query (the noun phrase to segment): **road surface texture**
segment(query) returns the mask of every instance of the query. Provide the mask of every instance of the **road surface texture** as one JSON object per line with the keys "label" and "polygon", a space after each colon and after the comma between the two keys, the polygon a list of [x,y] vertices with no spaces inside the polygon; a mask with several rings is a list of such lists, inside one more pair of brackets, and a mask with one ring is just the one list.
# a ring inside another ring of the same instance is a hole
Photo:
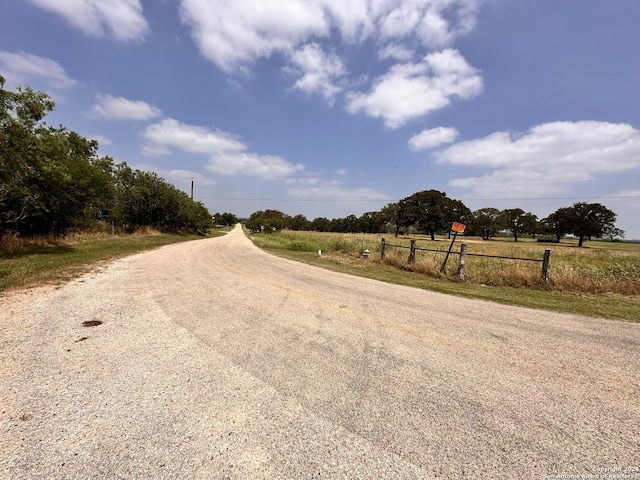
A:
{"label": "road surface texture", "polygon": [[525,309],[460,298],[348,276],[274,257],[255,248],[238,227],[224,237],[170,246],[117,261],[64,286],[40,288],[0,297],[0,479],[85,479],[462,478],[553,478],[560,475],[603,475],[640,465],[640,325]]}

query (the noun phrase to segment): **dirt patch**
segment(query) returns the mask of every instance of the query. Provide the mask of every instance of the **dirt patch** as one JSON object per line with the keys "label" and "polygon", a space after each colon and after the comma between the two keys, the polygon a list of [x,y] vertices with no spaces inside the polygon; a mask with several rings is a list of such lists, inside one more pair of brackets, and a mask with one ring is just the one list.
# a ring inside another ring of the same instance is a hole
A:
{"label": "dirt patch", "polygon": [[104,322],[97,320],[91,320],[89,321],[84,321],[82,324],[83,326],[88,327],[93,327],[101,325]]}

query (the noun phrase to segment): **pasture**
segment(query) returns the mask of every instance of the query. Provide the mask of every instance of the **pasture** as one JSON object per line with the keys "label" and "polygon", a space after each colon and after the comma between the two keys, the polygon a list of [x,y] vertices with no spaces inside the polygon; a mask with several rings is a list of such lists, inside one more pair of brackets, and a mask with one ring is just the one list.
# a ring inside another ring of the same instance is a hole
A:
{"label": "pasture", "polygon": [[[278,233],[251,235],[251,239],[260,247],[282,256],[348,273],[455,294],[526,306],[630,320],[640,322],[640,244],[617,242],[591,241],[579,248],[575,239],[565,239],[560,243],[541,243],[525,237],[516,242],[506,236],[487,241],[474,237],[459,236],[454,245],[453,252],[459,252],[461,242],[466,244],[468,254],[476,254],[541,259],[546,248],[552,251],[548,283],[541,280],[541,263],[471,256],[467,257],[466,279],[463,283],[457,279],[458,255],[450,255],[446,273],[440,272],[445,253],[418,251],[413,265],[407,261],[411,239],[415,239],[418,247],[433,250],[448,250],[451,241],[443,236],[433,241],[423,236],[402,237],[384,236],[387,243],[402,246],[407,248],[387,247],[384,262],[380,254],[382,235],[348,234],[283,231]],[[369,259],[365,260],[361,254],[369,249]]]}

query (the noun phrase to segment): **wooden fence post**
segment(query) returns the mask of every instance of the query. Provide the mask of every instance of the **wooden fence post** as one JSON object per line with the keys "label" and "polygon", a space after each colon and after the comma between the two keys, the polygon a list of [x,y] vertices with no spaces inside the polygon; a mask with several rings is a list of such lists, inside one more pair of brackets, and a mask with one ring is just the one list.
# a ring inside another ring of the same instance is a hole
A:
{"label": "wooden fence post", "polygon": [[541,274],[543,282],[547,283],[549,279],[549,270],[550,264],[551,250],[547,249],[545,252],[543,256],[542,267],[542,274]]}
{"label": "wooden fence post", "polygon": [[385,238],[383,237],[381,241],[381,258],[384,262],[385,258]]}
{"label": "wooden fence post", "polygon": [[408,260],[409,265],[410,264],[415,264],[416,248],[416,240],[411,240],[410,252]]}
{"label": "wooden fence post", "polygon": [[461,281],[465,281],[466,269],[466,244],[462,243],[460,247],[460,255],[458,267],[458,276]]}

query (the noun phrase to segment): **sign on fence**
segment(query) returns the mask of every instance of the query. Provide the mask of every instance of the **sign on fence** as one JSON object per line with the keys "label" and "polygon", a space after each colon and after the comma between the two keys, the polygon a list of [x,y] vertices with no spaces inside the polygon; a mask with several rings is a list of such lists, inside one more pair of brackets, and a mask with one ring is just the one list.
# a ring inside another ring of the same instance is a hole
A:
{"label": "sign on fence", "polygon": [[441,268],[441,272],[444,273],[446,272],[446,265],[454,243],[458,234],[464,232],[466,228],[466,225],[457,222],[453,222],[451,229],[454,233],[454,235],[445,259]]}
{"label": "sign on fence", "polygon": [[452,225],[451,230],[452,231],[456,233],[464,233],[466,226],[467,225],[456,222],[455,221]]}

